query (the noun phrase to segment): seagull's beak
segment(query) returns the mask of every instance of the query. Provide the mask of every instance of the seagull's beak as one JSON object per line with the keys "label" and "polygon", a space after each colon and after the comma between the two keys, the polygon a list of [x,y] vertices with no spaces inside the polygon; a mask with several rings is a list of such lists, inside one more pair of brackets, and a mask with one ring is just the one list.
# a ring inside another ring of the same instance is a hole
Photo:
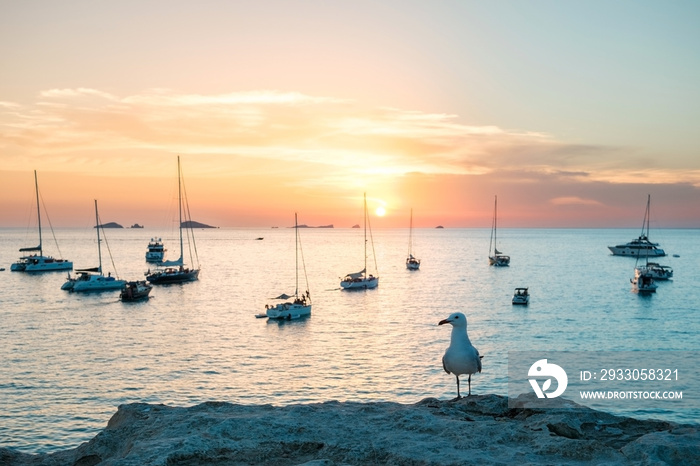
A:
{"label": "seagull's beak", "polygon": [[445,320],[442,320],[437,324],[440,325],[451,323],[451,320],[447,319],[443,319]]}

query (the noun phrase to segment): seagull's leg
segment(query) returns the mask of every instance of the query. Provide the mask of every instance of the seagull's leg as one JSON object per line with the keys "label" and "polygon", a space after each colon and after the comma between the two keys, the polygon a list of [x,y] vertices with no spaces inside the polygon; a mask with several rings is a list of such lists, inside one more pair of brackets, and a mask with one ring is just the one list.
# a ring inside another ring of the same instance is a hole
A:
{"label": "seagull's leg", "polygon": [[458,399],[461,398],[460,391],[460,384],[459,377],[460,376],[456,375],[457,387],[458,395],[457,397]]}
{"label": "seagull's leg", "polygon": [[468,392],[468,396],[471,396],[471,374],[469,374],[468,379],[468,384],[469,388]]}

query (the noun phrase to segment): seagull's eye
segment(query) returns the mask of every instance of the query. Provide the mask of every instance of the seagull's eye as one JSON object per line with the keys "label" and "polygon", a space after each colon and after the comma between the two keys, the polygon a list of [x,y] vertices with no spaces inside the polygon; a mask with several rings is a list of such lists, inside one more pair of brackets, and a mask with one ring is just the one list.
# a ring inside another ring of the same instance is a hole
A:
{"label": "seagull's eye", "polygon": [[459,316],[455,316],[455,319],[459,319]]}

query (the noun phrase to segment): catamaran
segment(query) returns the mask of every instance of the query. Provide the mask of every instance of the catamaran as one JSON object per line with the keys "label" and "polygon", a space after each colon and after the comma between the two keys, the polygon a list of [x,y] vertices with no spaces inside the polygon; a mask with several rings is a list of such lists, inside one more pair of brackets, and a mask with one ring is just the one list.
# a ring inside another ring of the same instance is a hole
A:
{"label": "catamaran", "polygon": [[[34,173],[37,211],[39,239],[39,245],[35,247],[27,247],[19,249],[20,252],[34,252],[34,254],[25,255],[19,258],[19,260],[11,265],[11,271],[32,272],[40,272],[73,270],[73,262],[67,260],[54,258],[50,256],[44,256],[43,251],[41,217],[37,173],[35,169]],[[58,245],[56,242],[56,247],[58,250]]]}
{"label": "catamaran", "polygon": [[340,285],[342,289],[372,289],[378,286],[379,277],[371,274],[367,274],[367,236],[368,226],[369,226],[370,236],[370,240],[372,243],[373,255],[375,271],[377,270],[376,258],[376,254],[374,254],[374,246],[371,231],[371,227],[369,224],[369,217],[367,209],[366,192],[364,198],[364,268],[359,272],[347,274],[341,281]]}
{"label": "catamaran", "polygon": [[[182,178],[179,155],[178,158],[178,201],[179,223],[179,236],[180,256],[177,260],[161,262],[154,272],[148,271],[145,274],[148,281],[153,284],[161,284],[180,283],[194,281],[198,280],[200,270],[199,266],[190,268],[185,266],[184,260],[183,233],[183,197]],[[190,218],[189,207],[186,211],[187,223],[188,241],[191,263],[194,258],[197,258],[196,246],[194,240],[194,233],[192,227],[193,223]],[[191,252],[194,247],[194,256]]]}

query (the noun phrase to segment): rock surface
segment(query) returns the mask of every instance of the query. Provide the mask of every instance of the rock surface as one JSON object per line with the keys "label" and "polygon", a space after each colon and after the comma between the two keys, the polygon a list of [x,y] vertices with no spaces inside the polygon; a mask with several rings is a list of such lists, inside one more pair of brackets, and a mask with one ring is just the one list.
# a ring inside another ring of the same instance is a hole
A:
{"label": "rock surface", "polygon": [[391,464],[400,465],[529,464],[700,464],[700,426],[619,417],[569,403],[556,410],[509,408],[507,397],[484,394],[447,402],[429,398],[415,404],[334,402],[277,407],[269,405],[255,406],[210,402],[187,408],[135,403],[120,406],[103,431],[90,441],[74,449],[48,454],[32,455],[0,448],[0,465],[238,465],[253,464],[286,465],[344,465]]}

